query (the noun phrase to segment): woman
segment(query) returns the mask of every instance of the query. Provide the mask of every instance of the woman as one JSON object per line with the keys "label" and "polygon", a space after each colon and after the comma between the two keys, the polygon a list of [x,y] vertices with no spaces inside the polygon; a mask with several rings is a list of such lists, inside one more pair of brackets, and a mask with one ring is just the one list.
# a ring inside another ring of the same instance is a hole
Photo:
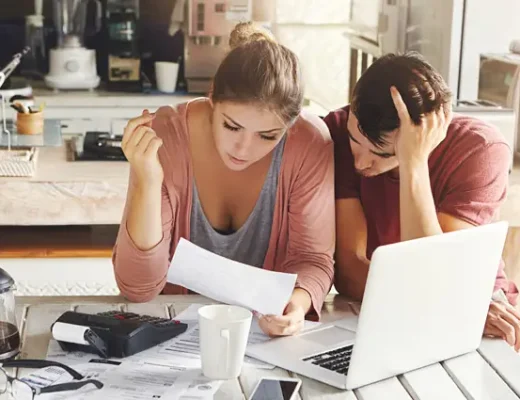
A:
{"label": "woman", "polygon": [[297,283],[283,316],[261,316],[260,325],[265,332],[273,336],[294,334],[300,330],[306,317],[319,317],[324,297],[330,289],[333,276],[334,220],[333,144],[325,124],[317,117],[302,113],[303,89],[297,57],[291,51],[275,42],[267,32],[256,29],[249,23],[241,23],[232,32],[230,42],[232,49],[223,61],[215,75],[210,98],[197,99],[175,107],[162,107],[154,115],[144,111],[143,115],[130,121],[125,129],[122,147],[131,167],[129,189],[125,210],[113,256],[116,280],[123,295],[133,301],[147,301],[159,294],[188,294],[186,289],[166,283],[167,271],[178,241],[181,236],[208,250],[234,260],[265,269],[298,274]]}

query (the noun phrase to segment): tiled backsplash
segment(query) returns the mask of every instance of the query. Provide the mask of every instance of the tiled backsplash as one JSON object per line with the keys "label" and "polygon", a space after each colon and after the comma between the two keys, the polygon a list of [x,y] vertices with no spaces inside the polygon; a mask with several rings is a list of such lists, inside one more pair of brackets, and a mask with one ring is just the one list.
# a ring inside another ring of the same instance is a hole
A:
{"label": "tiled backsplash", "polygon": [[349,76],[349,54],[348,41],[342,34],[344,28],[336,26],[327,27],[306,25],[298,26],[279,26],[277,30],[278,40],[293,50],[301,60],[306,89],[306,96],[324,108],[331,110],[345,105],[347,100]]}
{"label": "tiled backsplash", "polygon": [[324,108],[331,110],[345,105],[348,99],[350,51],[348,39],[344,35],[350,12],[350,0],[278,0],[276,14],[277,19],[275,28],[279,41],[297,53],[303,66],[307,97]]}
{"label": "tiled backsplash", "polygon": [[276,6],[277,22],[280,24],[288,24],[292,23],[301,24],[347,24],[350,12],[350,0],[277,0]]}

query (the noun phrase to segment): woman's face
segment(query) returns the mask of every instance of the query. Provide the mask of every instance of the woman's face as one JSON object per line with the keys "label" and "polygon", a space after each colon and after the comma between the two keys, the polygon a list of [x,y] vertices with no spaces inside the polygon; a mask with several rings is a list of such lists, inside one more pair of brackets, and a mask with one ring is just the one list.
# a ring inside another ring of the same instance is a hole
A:
{"label": "woman's face", "polygon": [[213,134],[217,150],[225,165],[230,169],[236,171],[244,170],[270,153],[282,138],[287,128],[279,117],[272,112],[255,105],[230,102],[213,103],[213,111],[212,120]]}

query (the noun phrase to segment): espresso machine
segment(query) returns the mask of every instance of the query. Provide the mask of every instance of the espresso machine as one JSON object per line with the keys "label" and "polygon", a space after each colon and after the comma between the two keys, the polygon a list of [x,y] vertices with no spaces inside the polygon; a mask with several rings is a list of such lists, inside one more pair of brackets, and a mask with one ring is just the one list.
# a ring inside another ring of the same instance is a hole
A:
{"label": "espresso machine", "polygon": [[214,76],[219,65],[229,50],[228,42],[230,33],[238,22],[252,20],[252,0],[187,0],[187,19],[185,41],[185,78],[187,82],[187,90],[191,93],[208,93]]}
{"label": "espresso machine", "polygon": [[[100,0],[53,0],[53,14],[54,22],[57,33],[57,47],[50,50],[49,63],[49,74],[45,76],[45,81],[48,86],[55,89],[94,89],[100,84],[100,78],[97,73],[96,56],[95,50],[86,48],[83,43],[85,34],[89,33],[93,34],[99,31],[101,27],[102,8]],[[87,8],[92,4],[96,12],[93,26],[87,26]]]}

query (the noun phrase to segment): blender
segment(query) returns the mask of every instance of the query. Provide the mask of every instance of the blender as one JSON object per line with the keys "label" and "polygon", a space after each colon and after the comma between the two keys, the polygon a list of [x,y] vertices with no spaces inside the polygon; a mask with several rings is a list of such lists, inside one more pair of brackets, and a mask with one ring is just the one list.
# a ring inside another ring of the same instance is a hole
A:
{"label": "blender", "polygon": [[100,78],[97,74],[96,57],[95,50],[86,48],[83,43],[84,36],[87,28],[87,9],[90,4],[94,4],[96,12],[95,19],[95,26],[88,29],[94,33],[100,31],[102,12],[100,0],[53,0],[53,10],[55,27],[57,32],[57,47],[50,50],[49,61],[49,74],[45,76],[45,81],[48,86],[55,89],[94,89],[100,84]]}

